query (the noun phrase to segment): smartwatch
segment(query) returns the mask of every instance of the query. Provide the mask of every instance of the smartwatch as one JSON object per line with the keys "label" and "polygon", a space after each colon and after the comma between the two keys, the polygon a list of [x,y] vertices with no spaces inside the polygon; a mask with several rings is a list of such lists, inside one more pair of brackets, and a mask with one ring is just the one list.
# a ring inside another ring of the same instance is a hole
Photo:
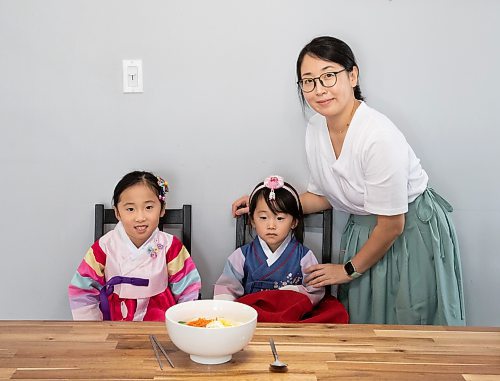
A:
{"label": "smartwatch", "polygon": [[353,279],[355,279],[361,276],[363,274],[357,272],[356,269],[352,263],[350,259],[349,261],[344,264],[344,268],[348,276],[349,276]]}

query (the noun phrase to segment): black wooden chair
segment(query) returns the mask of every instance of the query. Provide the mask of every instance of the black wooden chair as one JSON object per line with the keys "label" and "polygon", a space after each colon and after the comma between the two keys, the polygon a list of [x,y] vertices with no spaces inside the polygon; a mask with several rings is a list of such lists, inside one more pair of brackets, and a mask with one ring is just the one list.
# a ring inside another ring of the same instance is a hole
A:
{"label": "black wooden chair", "polygon": [[[167,209],[164,217],[160,218],[159,225],[160,230],[171,227],[180,230],[181,237],[179,237],[190,254],[191,252],[191,223],[192,205],[183,205],[182,209]],[[118,223],[113,209],[105,209],[104,204],[95,204],[95,231],[94,240],[96,241],[105,234],[105,225],[112,225]]]}
{"label": "black wooden chair", "polygon": [[[305,235],[309,231],[314,231],[320,229],[322,233],[321,256],[321,263],[331,263],[332,258],[332,233],[333,215],[332,208],[324,211],[310,214],[304,216],[304,221]],[[248,214],[237,217],[236,226],[236,249],[249,241],[249,234],[247,234],[248,218]],[[330,294],[331,290],[331,286],[326,286],[326,293]]]}

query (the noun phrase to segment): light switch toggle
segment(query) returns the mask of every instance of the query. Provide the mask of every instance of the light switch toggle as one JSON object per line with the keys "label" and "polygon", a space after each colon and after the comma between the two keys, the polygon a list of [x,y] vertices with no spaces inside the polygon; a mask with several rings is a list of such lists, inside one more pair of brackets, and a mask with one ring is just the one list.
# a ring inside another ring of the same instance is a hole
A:
{"label": "light switch toggle", "polygon": [[123,60],[123,93],[139,93],[143,92],[142,64],[142,60],[138,59],[134,60]]}
{"label": "light switch toggle", "polygon": [[138,70],[137,66],[128,66],[128,74],[127,72],[128,78],[128,86],[131,87],[136,87],[138,86],[138,82],[137,78],[138,76],[137,74]]}

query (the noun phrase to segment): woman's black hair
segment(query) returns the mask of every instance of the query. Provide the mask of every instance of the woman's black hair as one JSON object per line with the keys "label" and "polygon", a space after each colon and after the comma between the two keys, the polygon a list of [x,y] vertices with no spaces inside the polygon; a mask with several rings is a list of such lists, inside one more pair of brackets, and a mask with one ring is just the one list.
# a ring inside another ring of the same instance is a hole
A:
{"label": "woman's black hair", "polygon": [[[359,67],[356,62],[354,54],[349,46],[341,40],[330,36],[323,36],[315,38],[304,47],[299,54],[297,61],[296,68],[297,80],[301,80],[301,67],[304,57],[308,55],[324,60],[337,63],[345,68],[348,72],[352,72],[354,67],[358,67],[358,80],[359,78]],[[354,97],[358,100],[364,100],[358,83],[354,88]],[[303,108],[305,107],[306,103],[304,96],[299,86],[298,89],[299,97]]]}
{"label": "woman's black hair", "polygon": [[149,172],[143,171],[134,171],[127,174],[119,181],[114,190],[113,198],[112,202],[116,208],[119,202],[121,194],[128,188],[141,183],[149,187],[159,198],[162,207],[166,206],[165,205],[165,198],[162,200],[161,196],[165,196],[164,191],[159,184],[159,180],[156,176]]}
{"label": "woman's black hair", "polygon": [[303,212],[298,193],[289,183],[285,182],[283,184],[294,192],[294,195],[288,190],[282,187],[274,190],[275,195],[275,199],[269,201],[269,196],[271,189],[264,187],[256,191],[255,190],[264,184],[261,181],[254,189],[255,193],[252,192],[252,196],[250,200],[249,211],[249,216],[251,220],[253,220],[253,216],[259,199],[263,199],[274,214],[283,213],[290,214],[295,220],[297,224],[292,230],[294,236],[298,242],[303,243],[304,235],[304,231]]}

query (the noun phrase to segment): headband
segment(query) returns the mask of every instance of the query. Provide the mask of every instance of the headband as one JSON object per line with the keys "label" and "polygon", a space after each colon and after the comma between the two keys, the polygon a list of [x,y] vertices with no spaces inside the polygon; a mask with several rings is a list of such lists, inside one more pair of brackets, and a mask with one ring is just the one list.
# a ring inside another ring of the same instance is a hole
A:
{"label": "headband", "polygon": [[159,176],[156,176],[157,180],[157,183],[159,186],[160,187],[159,200],[165,202],[166,198],[166,193],[169,191],[168,186],[168,182],[167,182]]}
{"label": "headband", "polygon": [[252,199],[257,191],[264,188],[267,188],[271,190],[268,197],[270,201],[276,199],[275,192],[276,189],[284,189],[291,193],[296,200],[298,209],[300,210],[300,204],[299,199],[295,190],[284,183],[283,177],[277,175],[273,175],[266,178],[263,183],[255,188],[251,194],[249,198],[249,205]]}

